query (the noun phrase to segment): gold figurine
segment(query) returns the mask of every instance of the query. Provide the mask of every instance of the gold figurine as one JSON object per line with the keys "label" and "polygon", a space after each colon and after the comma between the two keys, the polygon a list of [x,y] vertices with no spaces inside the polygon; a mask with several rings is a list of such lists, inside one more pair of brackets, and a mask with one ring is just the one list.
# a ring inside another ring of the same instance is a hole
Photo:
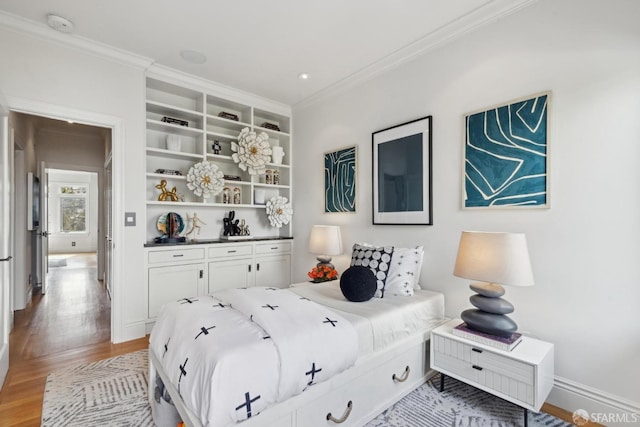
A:
{"label": "gold figurine", "polygon": [[158,197],[158,201],[178,201],[179,197],[175,186],[171,191],[167,191],[167,181],[164,179],[162,179],[159,185],[154,186],[162,192]]}

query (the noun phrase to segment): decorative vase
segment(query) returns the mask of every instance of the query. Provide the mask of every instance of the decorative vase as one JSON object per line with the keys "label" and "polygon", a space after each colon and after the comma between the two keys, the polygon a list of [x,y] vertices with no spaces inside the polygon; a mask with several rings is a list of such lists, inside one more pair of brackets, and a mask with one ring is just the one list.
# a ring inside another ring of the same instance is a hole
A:
{"label": "decorative vase", "polygon": [[282,164],[282,163],[284,156],[284,151],[282,147],[280,146],[274,146],[271,148],[272,152],[272,160],[274,164]]}
{"label": "decorative vase", "polygon": [[265,190],[259,189],[255,189],[254,192],[254,204],[260,205],[264,205],[266,203],[265,200],[266,194]]}
{"label": "decorative vase", "polygon": [[180,151],[181,145],[181,141],[180,136],[171,134],[166,136],[166,145],[168,150],[173,151]]}

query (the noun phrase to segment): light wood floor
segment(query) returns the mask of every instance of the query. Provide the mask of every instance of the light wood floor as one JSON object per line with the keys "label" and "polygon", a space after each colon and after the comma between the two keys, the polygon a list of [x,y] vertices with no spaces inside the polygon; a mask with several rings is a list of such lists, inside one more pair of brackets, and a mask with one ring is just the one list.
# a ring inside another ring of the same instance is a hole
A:
{"label": "light wood floor", "polygon": [[49,373],[68,366],[91,362],[142,349],[148,348],[148,337],[116,345],[110,343],[110,303],[104,286],[96,278],[96,255],[76,254],[52,257],[66,260],[66,266],[52,267],[49,271],[49,287],[46,296],[36,295],[29,307],[15,313],[14,328],[10,336],[10,362],[9,371],[0,395],[0,427],[11,426],[40,426],[42,402],[46,378]]}
{"label": "light wood floor", "polygon": [[[110,343],[110,302],[103,284],[96,279],[95,255],[74,254],[54,257],[65,259],[67,266],[49,268],[50,285],[47,294],[34,296],[31,306],[15,313],[15,325],[10,337],[10,367],[4,386],[0,392],[0,427],[19,426],[40,426],[44,388],[48,374],[62,368],[95,361],[147,348],[148,337],[115,345]],[[546,403],[542,410],[571,423],[571,413]],[[590,423],[586,426],[598,426]]]}

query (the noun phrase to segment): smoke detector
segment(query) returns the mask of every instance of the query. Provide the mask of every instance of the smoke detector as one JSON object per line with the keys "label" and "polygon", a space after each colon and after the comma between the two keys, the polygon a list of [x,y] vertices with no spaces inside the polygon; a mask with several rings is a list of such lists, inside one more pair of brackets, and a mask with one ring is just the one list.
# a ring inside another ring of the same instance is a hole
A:
{"label": "smoke detector", "polygon": [[61,16],[53,14],[47,14],[47,24],[53,29],[60,32],[65,33],[69,33],[73,32],[74,27],[73,23],[69,20]]}

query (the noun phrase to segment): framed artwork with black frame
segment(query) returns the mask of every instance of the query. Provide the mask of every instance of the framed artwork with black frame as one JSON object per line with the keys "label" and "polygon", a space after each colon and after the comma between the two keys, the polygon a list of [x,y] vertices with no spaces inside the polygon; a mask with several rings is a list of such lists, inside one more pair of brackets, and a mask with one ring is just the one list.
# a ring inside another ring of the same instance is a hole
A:
{"label": "framed artwork with black frame", "polygon": [[433,225],[432,188],[432,116],[427,116],[412,121],[394,126],[372,133],[373,165],[373,224],[404,225]]}

